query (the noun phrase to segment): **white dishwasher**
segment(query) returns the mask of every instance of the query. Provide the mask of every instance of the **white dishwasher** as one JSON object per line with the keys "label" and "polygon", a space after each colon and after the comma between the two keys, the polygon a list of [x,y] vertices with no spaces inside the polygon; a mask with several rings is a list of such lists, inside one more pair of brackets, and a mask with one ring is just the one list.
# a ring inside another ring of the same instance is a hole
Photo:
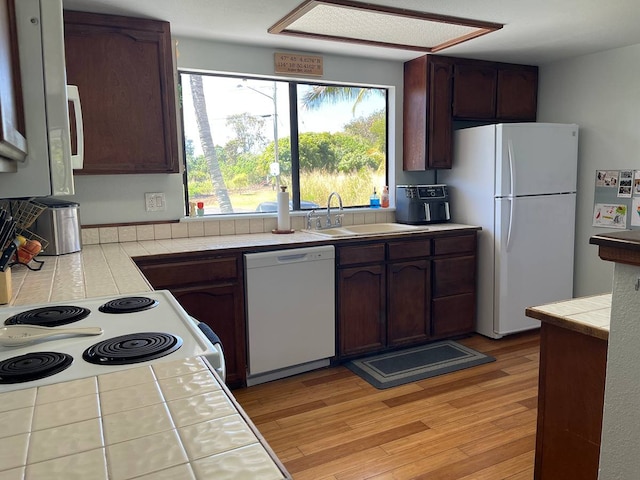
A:
{"label": "white dishwasher", "polygon": [[323,246],[244,254],[245,274],[248,350],[247,386],[250,386],[326,366],[335,354],[335,256],[334,246]]}

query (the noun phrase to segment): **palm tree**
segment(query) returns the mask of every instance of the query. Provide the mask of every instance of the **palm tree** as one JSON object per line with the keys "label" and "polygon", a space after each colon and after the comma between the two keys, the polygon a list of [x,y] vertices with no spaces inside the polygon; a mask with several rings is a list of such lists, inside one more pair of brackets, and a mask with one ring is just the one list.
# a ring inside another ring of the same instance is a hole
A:
{"label": "palm tree", "polygon": [[202,75],[189,75],[196,119],[200,140],[204,155],[209,167],[209,171],[214,190],[214,194],[219,203],[221,213],[233,213],[233,207],[229,198],[226,186],[218,161],[215,148],[213,141],[209,124],[202,79]]}
{"label": "palm tree", "polygon": [[315,85],[303,95],[302,102],[303,107],[310,110],[320,108],[323,104],[330,103],[338,103],[344,101],[353,101],[352,113],[355,117],[355,112],[358,105],[371,95],[383,95],[383,90],[374,88],[344,87],[333,86]]}

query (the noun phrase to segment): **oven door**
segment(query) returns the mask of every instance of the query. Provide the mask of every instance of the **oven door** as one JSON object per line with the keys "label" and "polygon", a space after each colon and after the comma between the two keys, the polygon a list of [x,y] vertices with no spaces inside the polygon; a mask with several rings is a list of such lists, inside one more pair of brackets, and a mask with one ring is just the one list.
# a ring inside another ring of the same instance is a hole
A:
{"label": "oven door", "polygon": [[212,329],[206,324],[191,317],[205,337],[210,341],[211,345],[212,354],[204,355],[223,381],[226,381],[226,367],[222,342]]}

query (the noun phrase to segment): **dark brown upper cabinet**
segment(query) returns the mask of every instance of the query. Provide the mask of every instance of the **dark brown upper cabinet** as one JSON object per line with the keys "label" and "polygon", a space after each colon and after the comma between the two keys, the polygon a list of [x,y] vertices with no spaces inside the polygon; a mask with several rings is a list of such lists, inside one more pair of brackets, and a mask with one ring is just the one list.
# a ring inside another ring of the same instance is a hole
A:
{"label": "dark brown upper cabinet", "polygon": [[524,121],[535,121],[537,108],[537,67],[475,60],[458,59],[454,67],[453,88],[453,120]]}
{"label": "dark brown upper cabinet", "polygon": [[493,119],[496,115],[497,70],[492,64],[475,63],[471,64],[458,64],[454,65],[453,93],[453,117],[471,119]]}
{"label": "dark brown upper cabinet", "polygon": [[404,171],[417,171],[429,169],[451,168],[453,160],[453,121],[469,121],[491,123],[536,120],[538,67],[432,55],[426,55],[404,63],[403,167]]}
{"label": "dark brown upper cabinet", "polygon": [[497,92],[496,117],[498,120],[511,121],[535,121],[537,114],[537,97],[538,71],[537,67],[520,65],[500,64],[497,71]]}
{"label": "dark brown upper cabinet", "polygon": [[414,171],[436,168],[451,168],[452,131],[453,132],[451,107],[453,94],[452,86],[453,64],[448,58],[428,55],[420,57],[405,63],[404,68],[403,151],[403,170]]}
{"label": "dark brown upper cabinet", "polygon": [[75,172],[81,174],[173,173],[179,172],[173,57],[169,22],[71,11],[64,11],[65,43],[68,83],[78,87],[81,100],[84,124],[85,156],[83,169]]}

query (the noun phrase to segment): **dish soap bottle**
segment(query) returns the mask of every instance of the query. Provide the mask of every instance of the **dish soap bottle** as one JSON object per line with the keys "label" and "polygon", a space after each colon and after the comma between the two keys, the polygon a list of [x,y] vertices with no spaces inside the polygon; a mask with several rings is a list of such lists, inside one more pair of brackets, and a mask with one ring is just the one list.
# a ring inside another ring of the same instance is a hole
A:
{"label": "dish soap bottle", "polygon": [[376,188],[374,187],[373,193],[370,198],[370,207],[373,208],[380,208],[380,198],[376,191]]}
{"label": "dish soap bottle", "polygon": [[381,195],[381,207],[384,208],[388,208],[389,206],[389,193],[388,186],[385,186]]}

